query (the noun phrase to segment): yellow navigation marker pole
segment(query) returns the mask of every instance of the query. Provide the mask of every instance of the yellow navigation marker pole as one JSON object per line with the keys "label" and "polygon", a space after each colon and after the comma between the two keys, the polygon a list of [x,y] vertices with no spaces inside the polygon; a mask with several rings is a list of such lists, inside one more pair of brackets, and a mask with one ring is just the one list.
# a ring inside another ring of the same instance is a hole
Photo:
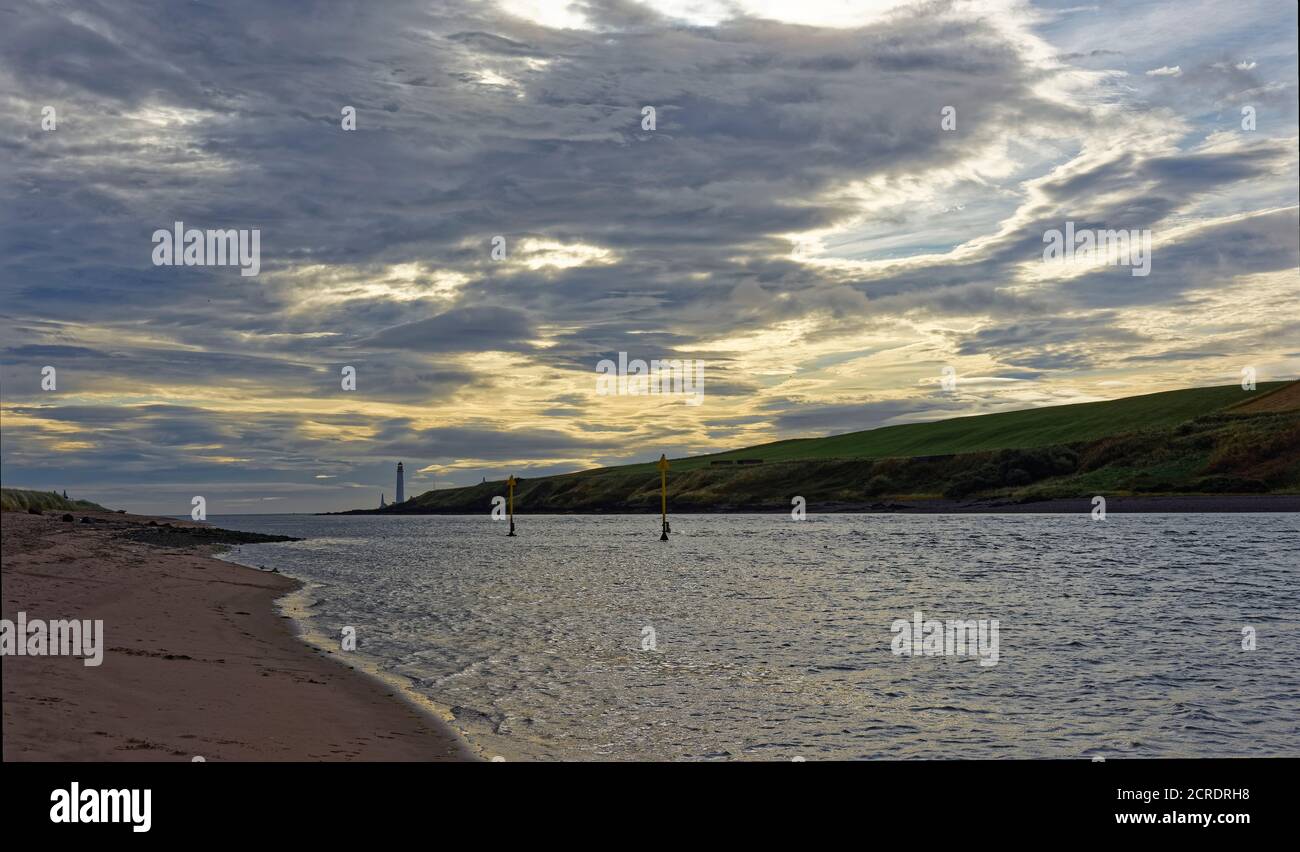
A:
{"label": "yellow navigation marker pole", "polygon": [[669,463],[666,458],[666,455],[661,454],[661,458],[657,464],[657,466],[661,474],[661,510],[662,530],[661,541],[668,541],[669,526],[666,517],[666,473],[669,467]]}
{"label": "yellow navigation marker pole", "polygon": [[515,536],[515,526],[513,518],[513,496],[514,490],[517,480],[512,475],[507,479],[508,491],[508,499],[510,527],[508,536]]}

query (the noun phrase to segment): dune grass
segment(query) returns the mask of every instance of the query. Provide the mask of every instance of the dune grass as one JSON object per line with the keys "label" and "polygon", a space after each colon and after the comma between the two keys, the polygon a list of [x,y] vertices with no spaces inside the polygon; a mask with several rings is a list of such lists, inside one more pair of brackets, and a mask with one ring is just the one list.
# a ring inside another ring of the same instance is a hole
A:
{"label": "dune grass", "polygon": [[91,501],[68,499],[53,491],[47,492],[22,489],[0,488],[0,511],[27,511],[33,509],[41,511],[108,511],[103,507]]}

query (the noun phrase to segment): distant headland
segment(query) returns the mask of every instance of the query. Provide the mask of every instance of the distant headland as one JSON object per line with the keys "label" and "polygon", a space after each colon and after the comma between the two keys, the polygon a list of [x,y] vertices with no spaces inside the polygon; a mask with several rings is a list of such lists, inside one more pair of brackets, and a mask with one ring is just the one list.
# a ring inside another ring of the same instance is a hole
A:
{"label": "distant headland", "polygon": [[[734,451],[672,460],[667,489],[670,513],[790,511],[793,498],[803,497],[809,511],[894,512],[1087,512],[1094,496],[1106,496],[1115,511],[1188,512],[1249,511],[1300,511],[1300,381],[1263,383],[1249,391],[1237,385],[1185,389],[1097,402],[1039,408],[884,427],[829,437],[787,440]],[[653,462],[518,480],[515,500],[520,514],[658,512],[660,479]],[[433,490],[381,509],[360,509],[335,514],[470,514],[491,511],[493,498],[504,494],[504,480],[463,487]]]}

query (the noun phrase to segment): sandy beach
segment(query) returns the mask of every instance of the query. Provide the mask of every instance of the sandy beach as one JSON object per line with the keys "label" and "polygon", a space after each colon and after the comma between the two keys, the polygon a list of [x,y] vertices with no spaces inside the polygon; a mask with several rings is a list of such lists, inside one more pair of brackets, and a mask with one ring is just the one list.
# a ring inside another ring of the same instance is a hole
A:
{"label": "sandy beach", "polygon": [[114,513],[75,512],[73,522],[63,521],[61,511],[38,515],[5,511],[2,520],[2,616],[13,621],[22,610],[28,619],[103,619],[103,665],[86,667],[81,658],[68,656],[3,656],[3,759],[7,761],[285,761],[450,761],[475,759],[468,747],[448,726],[336,656],[312,648],[296,636],[291,621],[277,613],[273,601],[299,585],[285,576],[212,559],[208,544],[185,543],[183,529],[202,525]]}

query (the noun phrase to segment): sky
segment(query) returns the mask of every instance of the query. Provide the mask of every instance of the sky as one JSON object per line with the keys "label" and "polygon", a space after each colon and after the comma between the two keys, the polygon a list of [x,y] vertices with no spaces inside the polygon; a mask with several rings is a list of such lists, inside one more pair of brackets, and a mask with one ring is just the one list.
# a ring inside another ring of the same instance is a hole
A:
{"label": "sky", "polygon": [[[130,511],[185,515],[200,494],[210,515],[362,509],[393,498],[395,463],[405,462],[407,496],[510,475],[526,477],[935,419],[1237,382],[1249,367],[1260,382],[1300,376],[1296,4],[1290,0],[1115,2],[752,0],[525,0],[163,3],[119,1],[0,4],[0,478],[6,486],[56,489]],[[258,274],[229,265],[158,265],[154,232],[183,226],[259,233]],[[702,361],[703,395],[600,394],[597,365],[626,358]],[[1046,234],[1071,228],[1149,236],[1149,274],[1087,256],[1045,261]]]}

